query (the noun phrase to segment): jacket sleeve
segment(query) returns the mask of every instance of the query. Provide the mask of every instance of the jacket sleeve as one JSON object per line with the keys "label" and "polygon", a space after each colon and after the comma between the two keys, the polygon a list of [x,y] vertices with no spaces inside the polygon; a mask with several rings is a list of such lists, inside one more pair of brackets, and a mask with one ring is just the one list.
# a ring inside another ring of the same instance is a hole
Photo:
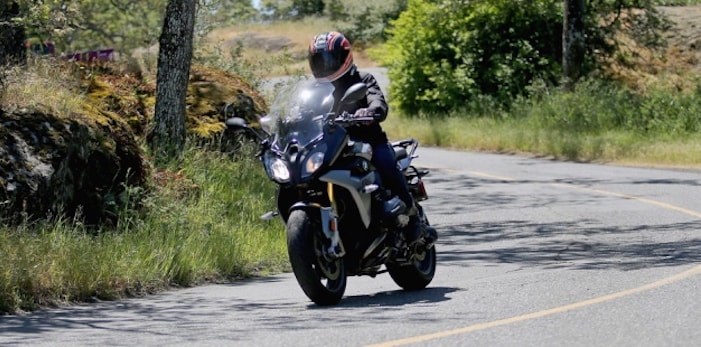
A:
{"label": "jacket sleeve", "polygon": [[368,88],[367,97],[368,109],[372,110],[376,117],[378,122],[382,122],[386,119],[388,111],[388,105],[386,101],[383,93],[375,77],[371,74],[367,73],[362,76],[362,81],[366,84]]}

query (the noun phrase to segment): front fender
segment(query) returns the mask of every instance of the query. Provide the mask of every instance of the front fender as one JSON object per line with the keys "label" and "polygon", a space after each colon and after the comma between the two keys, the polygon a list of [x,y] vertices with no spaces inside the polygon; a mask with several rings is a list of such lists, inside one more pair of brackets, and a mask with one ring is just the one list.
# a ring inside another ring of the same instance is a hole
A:
{"label": "front fender", "polygon": [[320,208],[321,207],[310,204],[306,202],[297,202],[290,207],[288,211],[288,215],[297,210],[303,210],[308,212],[308,213],[312,211],[313,210],[319,210]]}
{"label": "front fender", "polygon": [[312,213],[319,213],[319,220],[321,224],[321,230],[323,234],[329,241],[328,247],[324,249],[324,255],[330,259],[337,259],[343,257],[346,252],[339,233],[337,229],[338,225],[338,218],[332,207],[324,207],[316,204],[312,204],[304,202],[297,202],[290,207],[289,214],[291,214],[295,211],[300,210],[305,211],[308,215]]}

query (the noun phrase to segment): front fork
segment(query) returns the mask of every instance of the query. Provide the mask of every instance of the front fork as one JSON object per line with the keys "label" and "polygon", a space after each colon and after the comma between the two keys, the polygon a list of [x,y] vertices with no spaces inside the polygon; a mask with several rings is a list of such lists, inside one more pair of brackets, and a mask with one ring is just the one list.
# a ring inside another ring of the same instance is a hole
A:
{"label": "front fork", "polygon": [[300,209],[308,209],[311,207],[319,209],[320,214],[321,230],[326,239],[323,245],[322,254],[326,260],[331,261],[338,259],[344,256],[346,253],[338,228],[338,217],[333,185],[332,183],[327,183],[327,192],[331,207],[326,207],[316,203],[312,203],[298,202],[291,207],[291,210]]}
{"label": "front fork", "polygon": [[324,256],[332,260],[340,258],[344,256],[346,252],[342,242],[338,228],[338,220],[337,207],[334,194],[334,188],[332,183],[327,183],[327,192],[331,207],[320,207],[321,220],[323,233],[330,242],[325,252]]}

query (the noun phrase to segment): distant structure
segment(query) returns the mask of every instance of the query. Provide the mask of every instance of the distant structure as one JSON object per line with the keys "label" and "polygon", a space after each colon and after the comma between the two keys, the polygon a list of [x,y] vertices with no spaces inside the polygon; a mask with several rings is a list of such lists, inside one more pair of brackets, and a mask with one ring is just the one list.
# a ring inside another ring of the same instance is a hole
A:
{"label": "distant structure", "polygon": [[115,49],[103,49],[101,50],[94,50],[79,52],[68,54],[62,55],[63,59],[71,61],[88,62],[100,62],[111,61],[115,60]]}
{"label": "distant structure", "polygon": [[[63,60],[82,62],[98,62],[115,61],[115,49],[109,48],[108,49],[92,50],[76,52],[65,54],[61,54],[60,56]],[[39,56],[57,56],[55,43],[51,41],[42,42],[37,42],[25,41],[25,47],[29,53]]]}

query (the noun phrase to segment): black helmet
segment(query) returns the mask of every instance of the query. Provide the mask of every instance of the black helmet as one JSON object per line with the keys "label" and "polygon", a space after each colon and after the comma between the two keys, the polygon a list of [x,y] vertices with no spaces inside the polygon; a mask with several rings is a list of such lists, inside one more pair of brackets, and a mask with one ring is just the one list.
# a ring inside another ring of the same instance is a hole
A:
{"label": "black helmet", "polygon": [[315,36],[309,47],[308,59],[312,73],[317,80],[324,82],[333,82],[348,72],[353,65],[353,60],[350,41],[342,34],[338,32],[328,32]]}

